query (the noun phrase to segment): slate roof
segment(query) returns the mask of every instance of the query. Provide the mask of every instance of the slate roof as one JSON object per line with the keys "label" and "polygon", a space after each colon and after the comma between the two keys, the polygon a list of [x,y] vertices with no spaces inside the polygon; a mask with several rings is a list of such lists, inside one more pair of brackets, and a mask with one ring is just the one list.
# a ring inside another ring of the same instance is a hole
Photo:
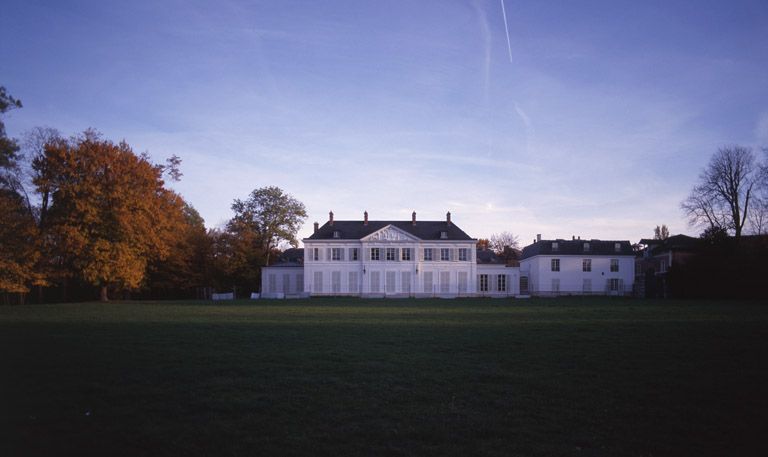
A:
{"label": "slate roof", "polygon": [[640,244],[647,245],[653,255],[654,254],[675,250],[695,250],[701,246],[701,239],[680,234],[678,235],[671,236],[664,240],[652,239],[641,239]]}
{"label": "slate roof", "polygon": [[503,265],[505,264],[505,260],[497,255],[496,255],[494,251],[487,249],[478,248],[476,252],[476,264],[498,264]]}
{"label": "slate roof", "polygon": [[[365,226],[363,221],[357,220],[353,221],[335,220],[332,226],[328,221],[306,240],[332,240],[336,239],[347,240],[359,240],[389,225],[393,226],[422,240],[429,241],[433,240],[466,241],[475,240],[453,223],[449,224],[445,221],[417,221],[414,226],[411,221],[370,221]],[[340,231],[340,238],[333,238],[333,231]],[[447,232],[447,238],[441,238],[441,232]]]}
{"label": "slate roof", "polygon": [[[559,239],[555,240],[542,240],[529,245],[523,248],[521,259],[526,259],[538,255],[555,255],[559,256],[568,255],[590,256],[599,255],[634,255],[630,242],[625,240],[606,240],[586,239],[568,240]],[[584,250],[584,243],[589,243],[590,247],[588,251]],[[615,251],[615,243],[620,243],[620,251]],[[558,250],[553,250],[552,243],[558,243]]]}
{"label": "slate roof", "polygon": [[304,252],[304,248],[291,248],[281,253],[275,264],[269,265],[269,267],[299,267],[303,266]]}

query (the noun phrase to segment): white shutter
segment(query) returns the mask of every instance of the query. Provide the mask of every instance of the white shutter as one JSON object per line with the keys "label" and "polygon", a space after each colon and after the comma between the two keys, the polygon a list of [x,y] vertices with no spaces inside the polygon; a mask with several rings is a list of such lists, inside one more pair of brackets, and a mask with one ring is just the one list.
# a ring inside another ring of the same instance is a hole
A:
{"label": "white shutter", "polygon": [[401,253],[400,255],[401,249],[399,248],[395,248],[395,259],[396,261],[400,261],[401,259]]}
{"label": "white shutter", "polygon": [[343,261],[345,260],[345,250],[342,248],[339,249],[340,253],[340,260]]}
{"label": "white shutter", "polygon": [[370,261],[371,259],[371,248],[364,248],[365,254],[365,259],[366,261]]}
{"label": "white shutter", "polygon": [[418,251],[419,259],[420,261],[424,261],[424,252],[425,252],[424,248],[418,248],[419,253]]}

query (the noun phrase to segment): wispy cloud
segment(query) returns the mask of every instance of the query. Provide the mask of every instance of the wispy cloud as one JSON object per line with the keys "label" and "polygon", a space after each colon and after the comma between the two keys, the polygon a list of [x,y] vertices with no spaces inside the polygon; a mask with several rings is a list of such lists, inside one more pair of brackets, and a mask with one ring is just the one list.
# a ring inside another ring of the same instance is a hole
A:
{"label": "wispy cloud", "polygon": [[506,38],[508,54],[510,63],[513,63],[513,60],[511,46],[511,42],[509,32],[508,23],[506,15],[504,0],[500,0],[503,20],[505,29]]}

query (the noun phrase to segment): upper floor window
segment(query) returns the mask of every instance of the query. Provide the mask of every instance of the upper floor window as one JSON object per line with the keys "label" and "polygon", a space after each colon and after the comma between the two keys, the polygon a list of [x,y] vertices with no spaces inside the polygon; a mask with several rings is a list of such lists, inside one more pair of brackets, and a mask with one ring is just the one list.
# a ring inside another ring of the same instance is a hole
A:
{"label": "upper floor window", "polygon": [[552,242],[552,251],[558,251],[559,249],[559,243],[557,242]]}
{"label": "upper floor window", "polygon": [[334,261],[338,261],[342,260],[343,256],[342,252],[342,248],[332,248],[331,251],[331,255],[332,255],[331,259]]}
{"label": "upper floor window", "polygon": [[411,259],[411,248],[402,248],[401,253],[401,259],[404,261],[410,261]]}
{"label": "upper floor window", "polygon": [[350,260],[355,261],[359,260],[358,259],[359,254],[358,253],[358,248],[351,248],[350,251]]}
{"label": "upper floor window", "polygon": [[450,259],[450,249],[448,248],[441,248],[440,251],[440,260],[443,261],[449,261]]}
{"label": "upper floor window", "polygon": [[448,235],[446,231],[441,231],[440,234],[440,238],[443,239],[447,239],[448,237]]}
{"label": "upper floor window", "polygon": [[313,248],[313,256],[312,258],[314,261],[318,261],[319,259],[319,248]]}
{"label": "upper floor window", "polygon": [[613,272],[618,272],[619,270],[619,260],[617,259],[611,259],[610,262],[610,271]]}
{"label": "upper floor window", "polygon": [[333,231],[333,238],[337,239],[341,238],[341,235],[339,231]]}
{"label": "upper floor window", "polygon": [[370,256],[371,260],[375,260],[376,261],[380,260],[380,248],[371,248],[371,254]]}
{"label": "upper floor window", "polygon": [[432,248],[425,248],[424,251],[424,260],[427,261],[432,261],[433,259],[433,255]]}
{"label": "upper floor window", "polygon": [[458,255],[459,253],[459,261],[467,261],[468,259],[468,249],[466,248],[459,248]]}
{"label": "upper floor window", "polygon": [[615,243],[614,248],[615,248],[615,252],[620,252],[621,250],[621,243]]}
{"label": "upper floor window", "polygon": [[560,270],[560,259],[551,259],[551,271],[555,272],[559,272]]}
{"label": "upper floor window", "polygon": [[583,248],[584,252],[589,252],[591,248],[590,245],[591,244],[587,242],[583,244]]}
{"label": "upper floor window", "polygon": [[392,261],[396,260],[396,249],[394,248],[386,248],[386,260],[388,261]]}
{"label": "upper floor window", "polygon": [[583,272],[591,272],[591,259],[583,259],[582,264],[582,268]]}

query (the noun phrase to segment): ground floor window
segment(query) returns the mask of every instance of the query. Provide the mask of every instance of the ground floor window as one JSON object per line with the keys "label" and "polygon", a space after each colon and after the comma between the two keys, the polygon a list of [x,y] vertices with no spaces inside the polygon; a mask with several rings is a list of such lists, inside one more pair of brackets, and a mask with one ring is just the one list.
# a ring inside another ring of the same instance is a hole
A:
{"label": "ground floor window", "polygon": [[520,293],[526,296],[529,292],[529,278],[526,276],[521,276],[520,279]]}
{"label": "ground floor window", "polygon": [[468,288],[468,273],[466,272],[459,272],[458,275],[458,288],[460,293],[466,293]]}
{"label": "ground floor window", "polygon": [[486,274],[483,274],[479,275],[479,290],[482,292],[487,292],[488,290],[488,275]]}
{"label": "ground floor window", "polygon": [[591,279],[585,279],[587,278],[583,279],[583,293],[591,293],[592,291],[592,283]]}
{"label": "ground floor window", "polygon": [[401,274],[401,288],[403,293],[405,293],[410,294],[411,288],[411,273],[407,271],[403,271]]}
{"label": "ground floor window", "polygon": [[433,293],[433,283],[432,272],[425,272],[423,276],[423,281],[424,293]]}
{"label": "ground floor window", "polygon": [[553,293],[559,293],[560,291],[560,279],[558,278],[554,278],[553,280],[552,278],[551,288]]}
{"label": "ground floor window", "polygon": [[620,279],[618,278],[611,278],[610,281],[610,291],[614,292],[618,292],[620,289]]}
{"label": "ground floor window", "polygon": [[497,282],[497,290],[500,292],[506,292],[507,290],[507,279],[506,275],[498,275]]}
{"label": "ground floor window", "polygon": [[283,285],[282,283],[283,293],[286,294],[286,295],[290,293],[290,275],[288,274],[283,274]]}
{"label": "ground floor window", "polygon": [[358,272],[354,271],[352,271],[348,273],[348,288],[350,293],[357,293],[358,291]]}
{"label": "ground floor window", "polygon": [[332,274],[332,292],[336,294],[340,293],[341,291],[341,272],[339,271],[333,271]]}
{"label": "ground floor window", "polygon": [[322,281],[323,283],[323,272],[321,271],[317,271],[315,272],[314,273],[314,283],[313,287],[315,292],[322,292],[323,290]]}
{"label": "ground floor window", "polygon": [[380,272],[376,271],[374,271],[370,273],[370,291],[374,293],[376,293],[380,292]]}
{"label": "ground floor window", "polygon": [[396,272],[394,271],[389,271],[387,272],[386,273],[386,293],[391,294],[395,293],[396,289]]}
{"label": "ground floor window", "polygon": [[304,288],[304,278],[303,274],[299,274],[297,275],[296,286],[296,292],[299,293],[303,292]]}
{"label": "ground floor window", "polygon": [[440,272],[440,287],[441,293],[448,293],[450,289],[450,272],[446,271],[442,271],[444,272]]}

